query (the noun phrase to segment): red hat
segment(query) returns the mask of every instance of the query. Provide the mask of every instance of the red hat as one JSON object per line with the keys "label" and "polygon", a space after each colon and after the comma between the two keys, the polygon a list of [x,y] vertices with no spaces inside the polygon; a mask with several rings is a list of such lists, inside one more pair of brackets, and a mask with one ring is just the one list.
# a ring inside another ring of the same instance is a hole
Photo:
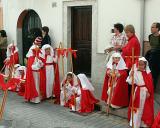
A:
{"label": "red hat", "polygon": [[36,37],[35,41],[34,42],[35,45],[41,44],[42,41],[42,37]]}

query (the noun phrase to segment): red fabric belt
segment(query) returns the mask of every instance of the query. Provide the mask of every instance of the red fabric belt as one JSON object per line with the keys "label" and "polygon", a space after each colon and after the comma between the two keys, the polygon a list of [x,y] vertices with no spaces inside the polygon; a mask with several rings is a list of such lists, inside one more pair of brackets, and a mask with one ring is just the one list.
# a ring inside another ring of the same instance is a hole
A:
{"label": "red fabric belt", "polygon": [[45,65],[53,65],[53,63],[45,63]]}
{"label": "red fabric belt", "polygon": [[38,70],[31,70],[34,72],[41,72]]}
{"label": "red fabric belt", "polygon": [[139,108],[140,102],[140,88],[145,87],[147,86],[143,85],[141,86],[137,86],[136,85],[137,89],[135,93],[134,106],[135,108]]}
{"label": "red fabric belt", "polygon": [[141,86],[135,86],[138,88],[145,87],[147,86],[143,85]]}

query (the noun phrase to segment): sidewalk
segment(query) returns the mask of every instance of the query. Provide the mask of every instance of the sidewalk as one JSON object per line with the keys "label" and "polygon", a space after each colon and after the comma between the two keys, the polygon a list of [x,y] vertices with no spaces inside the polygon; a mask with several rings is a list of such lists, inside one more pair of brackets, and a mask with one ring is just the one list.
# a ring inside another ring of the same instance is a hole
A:
{"label": "sidewalk", "polygon": [[[4,119],[0,124],[0,128],[127,128],[128,126],[127,117],[127,108],[117,110],[109,112],[113,113],[108,116],[106,116],[105,110],[105,106],[103,102],[99,102],[102,107],[102,111],[96,112],[96,111],[86,116],[79,115],[74,113],[70,112],[70,109],[59,106],[54,104],[49,101],[45,101],[39,104],[35,104],[26,102],[25,103],[23,97],[19,97],[16,93],[12,92],[9,92],[5,111],[4,115]],[[155,102],[155,114],[157,113],[159,106],[160,100],[160,95],[156,94],[155,97],[156,101],[159,100],[157,101],[159,102]],[[97,98],[100,99],[101,93],[101,87],[99,87],[101,86],[95,87],[95,93]],[[0,90],[0,97],[2,97],[2,93]],[[1,127],[3,126],[1,125],[5,126],[7,127]]]}
{"label": "sidewalk", "polygon": [[[67,108],[62,107],[58,105],[55,105],[49,102],[45,101],[39,104],[33,104],[25,102],[24,102],[23,98],[16,95],[16,93],[10,92],[9,93],[5,110],[4,117],[4,123],[9,122],[10,126],[5,127],[7,128],[11,128],[9,127],[12,126],[12,128],[127,128],[128,124],[126,119],[123,119],[115,116],[109,115],[111,116],[106,116],[106,114],[102,112],[94,112],[88,115],[89,116],[84,116],[73,113]],[[0,125],[1,126],[3,122],[1,122]],[[1,95],[2,98],[2,92],[0,95]]]}

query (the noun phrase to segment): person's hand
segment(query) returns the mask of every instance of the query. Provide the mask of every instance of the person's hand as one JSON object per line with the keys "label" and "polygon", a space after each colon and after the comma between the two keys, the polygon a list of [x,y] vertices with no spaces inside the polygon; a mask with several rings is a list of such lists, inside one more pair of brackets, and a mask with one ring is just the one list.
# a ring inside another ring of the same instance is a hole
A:
{"label": "person's hand", "polygon": [[112,47],[109,48],[104,50],[105,53],[109,53],[115,49]]}
{"label": "person's hand", "polygon": [[148,98],[150,97],[150,93],[148,91],[146,95],[147,95],[147,99]]}
{"label": "person's hand", "polygon": [[76,93],[75,90],[72,90],[72,93],[75,94]]}
{"label": "person's hand", "polygon": [[130,76],[131,78],[134,74],[134,71],[131,71]]}
{"label": "person's hand", "polygon": [[118,70],[115,70],[115,73],[116,77],[120,77],[120,74]]}
{"label": "person's hand", "polygon": [[107,75],[110,76],[111,74],[111,69],[108,69],[107,71]]}

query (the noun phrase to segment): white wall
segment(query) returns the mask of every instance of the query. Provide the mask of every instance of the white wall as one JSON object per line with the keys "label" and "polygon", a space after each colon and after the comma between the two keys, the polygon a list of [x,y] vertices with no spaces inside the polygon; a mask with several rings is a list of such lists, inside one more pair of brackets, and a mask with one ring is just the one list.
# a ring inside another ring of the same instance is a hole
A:
{"label": "white wall", "polygon": [[26,9],[32,9],[36,11],[40,17],[42,22],[42,26],[46,25],[47,26],[50,28],[50,34],[51,38],[55,40],[55,42],[59,42],[62,41],[62,4],[61,0],[57,0],[57,7],[52,8],[52,0],[48,0],[44,2],[44,0],[22,0],[17,0],[11,1],[7,0],[3,0],[4,5],[4,24],[5,22],[4,28],[7,32],[8,33],[9,41],[13,40],[16,41],[17,23],[19,15]]}
{"label": "white wall", "polygon": [[[97,35],[95,34],[94,36],[97,36],[97,44],[94,50],[95,54],[93,54],[92,67],[92,76],[93,80],[97,83],[103,83],[103,80],[105,72],[105,57],[103,54],[99,54],[99,53],[103,53],[104,49],[109,46],[109,44],[111,36],[111,32],[110,32],[113,27],[113,24],[120,22],[125,25],[129,24],[133,24],[135,27],[137,36],[140,37],[141,21],[140,23],[141,18],[140,14],[141,8],[141,3],[140,5],[141,0],[97,0],[98,4],[98,20],[97,18],[98,26],[98,30]],[[57,44],[61,41],[63,41],[63,12],[62,2],[65,1],[76,1],[74,0],[19,0],[1,0],[3,1],[4,13],[4,28],[7,32],[9,37],[10,42],[12,40],[16,41],[17,39],[16,34],[17,36],[17,21],[20,14],[26,9],[32,9],[36,11],[40,17],[42,22],[42,26],[47,25],[50,29],[50,35],[52,39],[54,38]],[[159,6],[160,4],[160,0],[145,0],[146,2],[146,6],[145,27],[144,25],[145,31],[145,39],[147,39],[147,37],[150,32],[150,27],[152,23],[156,21],[160,21],[160,17],[159,14],[160,10]],[[57,2],[57,7],[52,7],[52,2]],[[98,64],[96,63],[99,62]]]}
{"label": "white wall", "polygon": [[104,49],[108,46],[111,38],[111,32],[110,32],[113,27],[114,24],[118,22],[119,22],[125,25],[130,24],[134,25],[135,27],[136,33],[139,38],[140,34],[140,0],[110,0],[108,3],[108,0],[98,0],[98,37],[98,47],[97,49],[98,53],[103,53]]}
{"label": "white wall", "polygon": [[160,0],[146,0],[146,8],[145,23],[145,30],[144,28],[145,32],[145,39],[144,40],[148,41],[148,36],[150,33],[151,26],[153,22],[160,22]]}
{"label": "white wall", "polygon": [[[42,21],[42,26],[45,25],[49,26],[50,30],[50,34],[53,39],[54,39],[56,43],[62,41],[62,30],[63,32],[62,23],[62,1],[67,1],[65,0],[46,0],[44,3],[44,0],[14,0],[15,1],[7,0],[3,0],[4,4],[4,17],[4,23],[5,23],[4,27],[8,33],[8,34],[10,41],[12,40],[16,41],[16,27],[18,18],[22,11],[26,9],[32,9],[36,11],[40,17]],[[129,24],[133,24],[135,27],[137,35],[140,36],[140,0],[110,0],[108,3],[108,0],[98,0],[98,31],[97,48],[97,52],[99,53],[103,53],[104,49],[109,46],[110,38],[111,38],[111,34],[110,30],[113,28],[113,24],[119,22],[123,23],[125,25]],[[52,2],[57,2],[57,7],[52,8]]]}

